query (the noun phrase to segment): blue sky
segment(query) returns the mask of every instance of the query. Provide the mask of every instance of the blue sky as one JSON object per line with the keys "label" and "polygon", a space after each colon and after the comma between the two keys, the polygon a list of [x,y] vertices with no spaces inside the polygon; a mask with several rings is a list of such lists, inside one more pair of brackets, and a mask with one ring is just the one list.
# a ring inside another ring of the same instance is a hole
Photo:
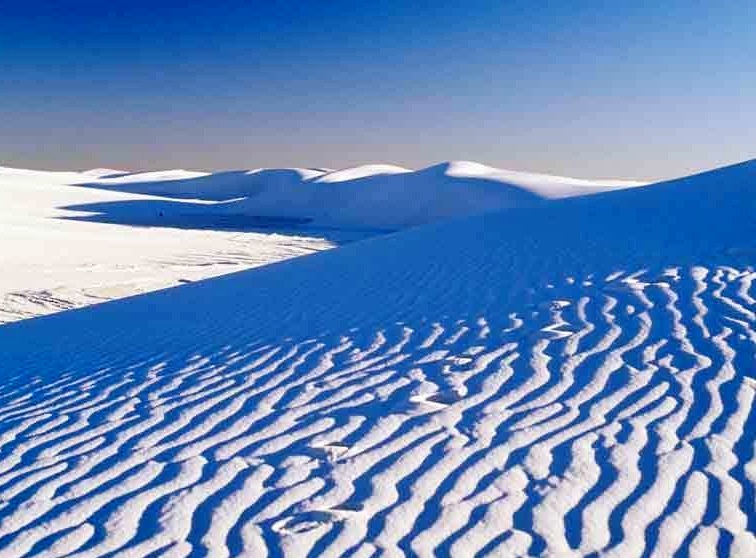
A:
{"label": "blue sky", "polygon": [[123,1],[40,2],[4,0],[0,28],[0,165],[65,169],[104,166],[131,169],[179,167],[205,169],[293,166],[341,167],[370,162],[390,162],[416,168],[451,159],[470,159],[500,167],[591,177],[663,178],[756,157],[756,3],[751,1],[581,2],[393,2]]}

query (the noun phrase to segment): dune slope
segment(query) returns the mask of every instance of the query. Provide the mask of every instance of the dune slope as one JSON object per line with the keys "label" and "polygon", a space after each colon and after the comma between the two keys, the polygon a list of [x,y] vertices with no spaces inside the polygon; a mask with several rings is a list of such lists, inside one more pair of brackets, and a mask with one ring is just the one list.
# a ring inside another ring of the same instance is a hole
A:
{"label": "dune slope", "polygon": [[585,555],[629,556],[712,555],[750,556],[756,542],[755,458],[756,256],[756,162],[750,162],[671,182],[464,218],[383,236],[302,258],[154,293],[0,327],[0,552],[7,556],[200,555],[368,556],[376,553],[454,556]]}

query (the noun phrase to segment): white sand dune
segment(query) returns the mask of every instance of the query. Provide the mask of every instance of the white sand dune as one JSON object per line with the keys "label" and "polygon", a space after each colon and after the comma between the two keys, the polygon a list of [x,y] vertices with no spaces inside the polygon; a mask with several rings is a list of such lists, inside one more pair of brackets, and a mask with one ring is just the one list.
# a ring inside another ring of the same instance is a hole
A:
{"label": "white sand dune", "polygon": [[[309,169],[266,169],[190,174],[185,171],[134,174],[94,180],[89,186],[152,195],[226,201],[215,210],[237,218],[277,218],[294,219],[320,226],[394,230],[454,217],[465,216],[498,209],[535,204],[544,200],[598,193],[603,191],[642,185],[642,182],[623,180],[586,180],[497,169],[473,162],[453,161],[414,171],[393,165],[377,164],[332,171]],[[99,206],[101,213],[118,213],[119,206]],[[185,210],[177,203],[176,212]]]}
{"label": "white sand dune", "polygon": [[756,523],[756,292],[756,161],[666,183],[521,207],[419,227],[256,269],[0,327],[0,555],[7,556],[439,556],[754,556]]}
{"label": "white sand dune", "polygon": [[[80,172],[43,172],[0,167],[0,228],[3,234],[0,256],[0,323],[7,322],[163,288],[294,257],[393,229],[513,204],[517,200],[532,201],[531,189],[546,197],[585,181],[488,169],[469,179],[465,173],[413,172],[390,165],[369,165],[335,171],[313,169],[262,169],[213,173],[178,170],[133,173],[104,168]],[[625,187],[633,182],[588,183],[599,189]],[[482,177],[504,172],[491,182]],[[413,179],[396,181],[399,174]]]}

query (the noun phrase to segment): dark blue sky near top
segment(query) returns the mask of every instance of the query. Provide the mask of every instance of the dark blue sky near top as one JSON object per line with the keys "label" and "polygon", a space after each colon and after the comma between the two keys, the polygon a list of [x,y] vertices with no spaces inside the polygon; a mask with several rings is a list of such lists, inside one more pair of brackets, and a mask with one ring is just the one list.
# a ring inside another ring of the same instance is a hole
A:
{"label": "dark blue sky near top", "polygon": [[502,2],[373,2],[109,1],[0,1],[0,165],[47,169],[72,169],[104,166],[129,169],[173,168],[214,169],[289,166],[341,167],[372,162],[389,162],[416,168],[451,159],[470,159],[499,167],[590,177],[662,178],[756,157],[756,3],[695,1],[635,2]]}

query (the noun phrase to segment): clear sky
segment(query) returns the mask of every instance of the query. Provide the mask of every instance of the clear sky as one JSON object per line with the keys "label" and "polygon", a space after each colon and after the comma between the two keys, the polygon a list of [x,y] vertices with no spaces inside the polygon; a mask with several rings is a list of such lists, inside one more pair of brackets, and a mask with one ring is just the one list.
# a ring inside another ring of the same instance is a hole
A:
{"label": "clear sky", "polygon": [[222,169],[267,166],[342,167],[371,162],[388,162],[416,168],[451,159],[469,159],[504,168],[558,173],[583,177],[664,178],[756,157],[756,1],[673,0],[661,1],[383,1],[159,0],[36,1],[0,0],[0,165],[47,169],[73,169],[105,166],[132,170],[158,168]]}

